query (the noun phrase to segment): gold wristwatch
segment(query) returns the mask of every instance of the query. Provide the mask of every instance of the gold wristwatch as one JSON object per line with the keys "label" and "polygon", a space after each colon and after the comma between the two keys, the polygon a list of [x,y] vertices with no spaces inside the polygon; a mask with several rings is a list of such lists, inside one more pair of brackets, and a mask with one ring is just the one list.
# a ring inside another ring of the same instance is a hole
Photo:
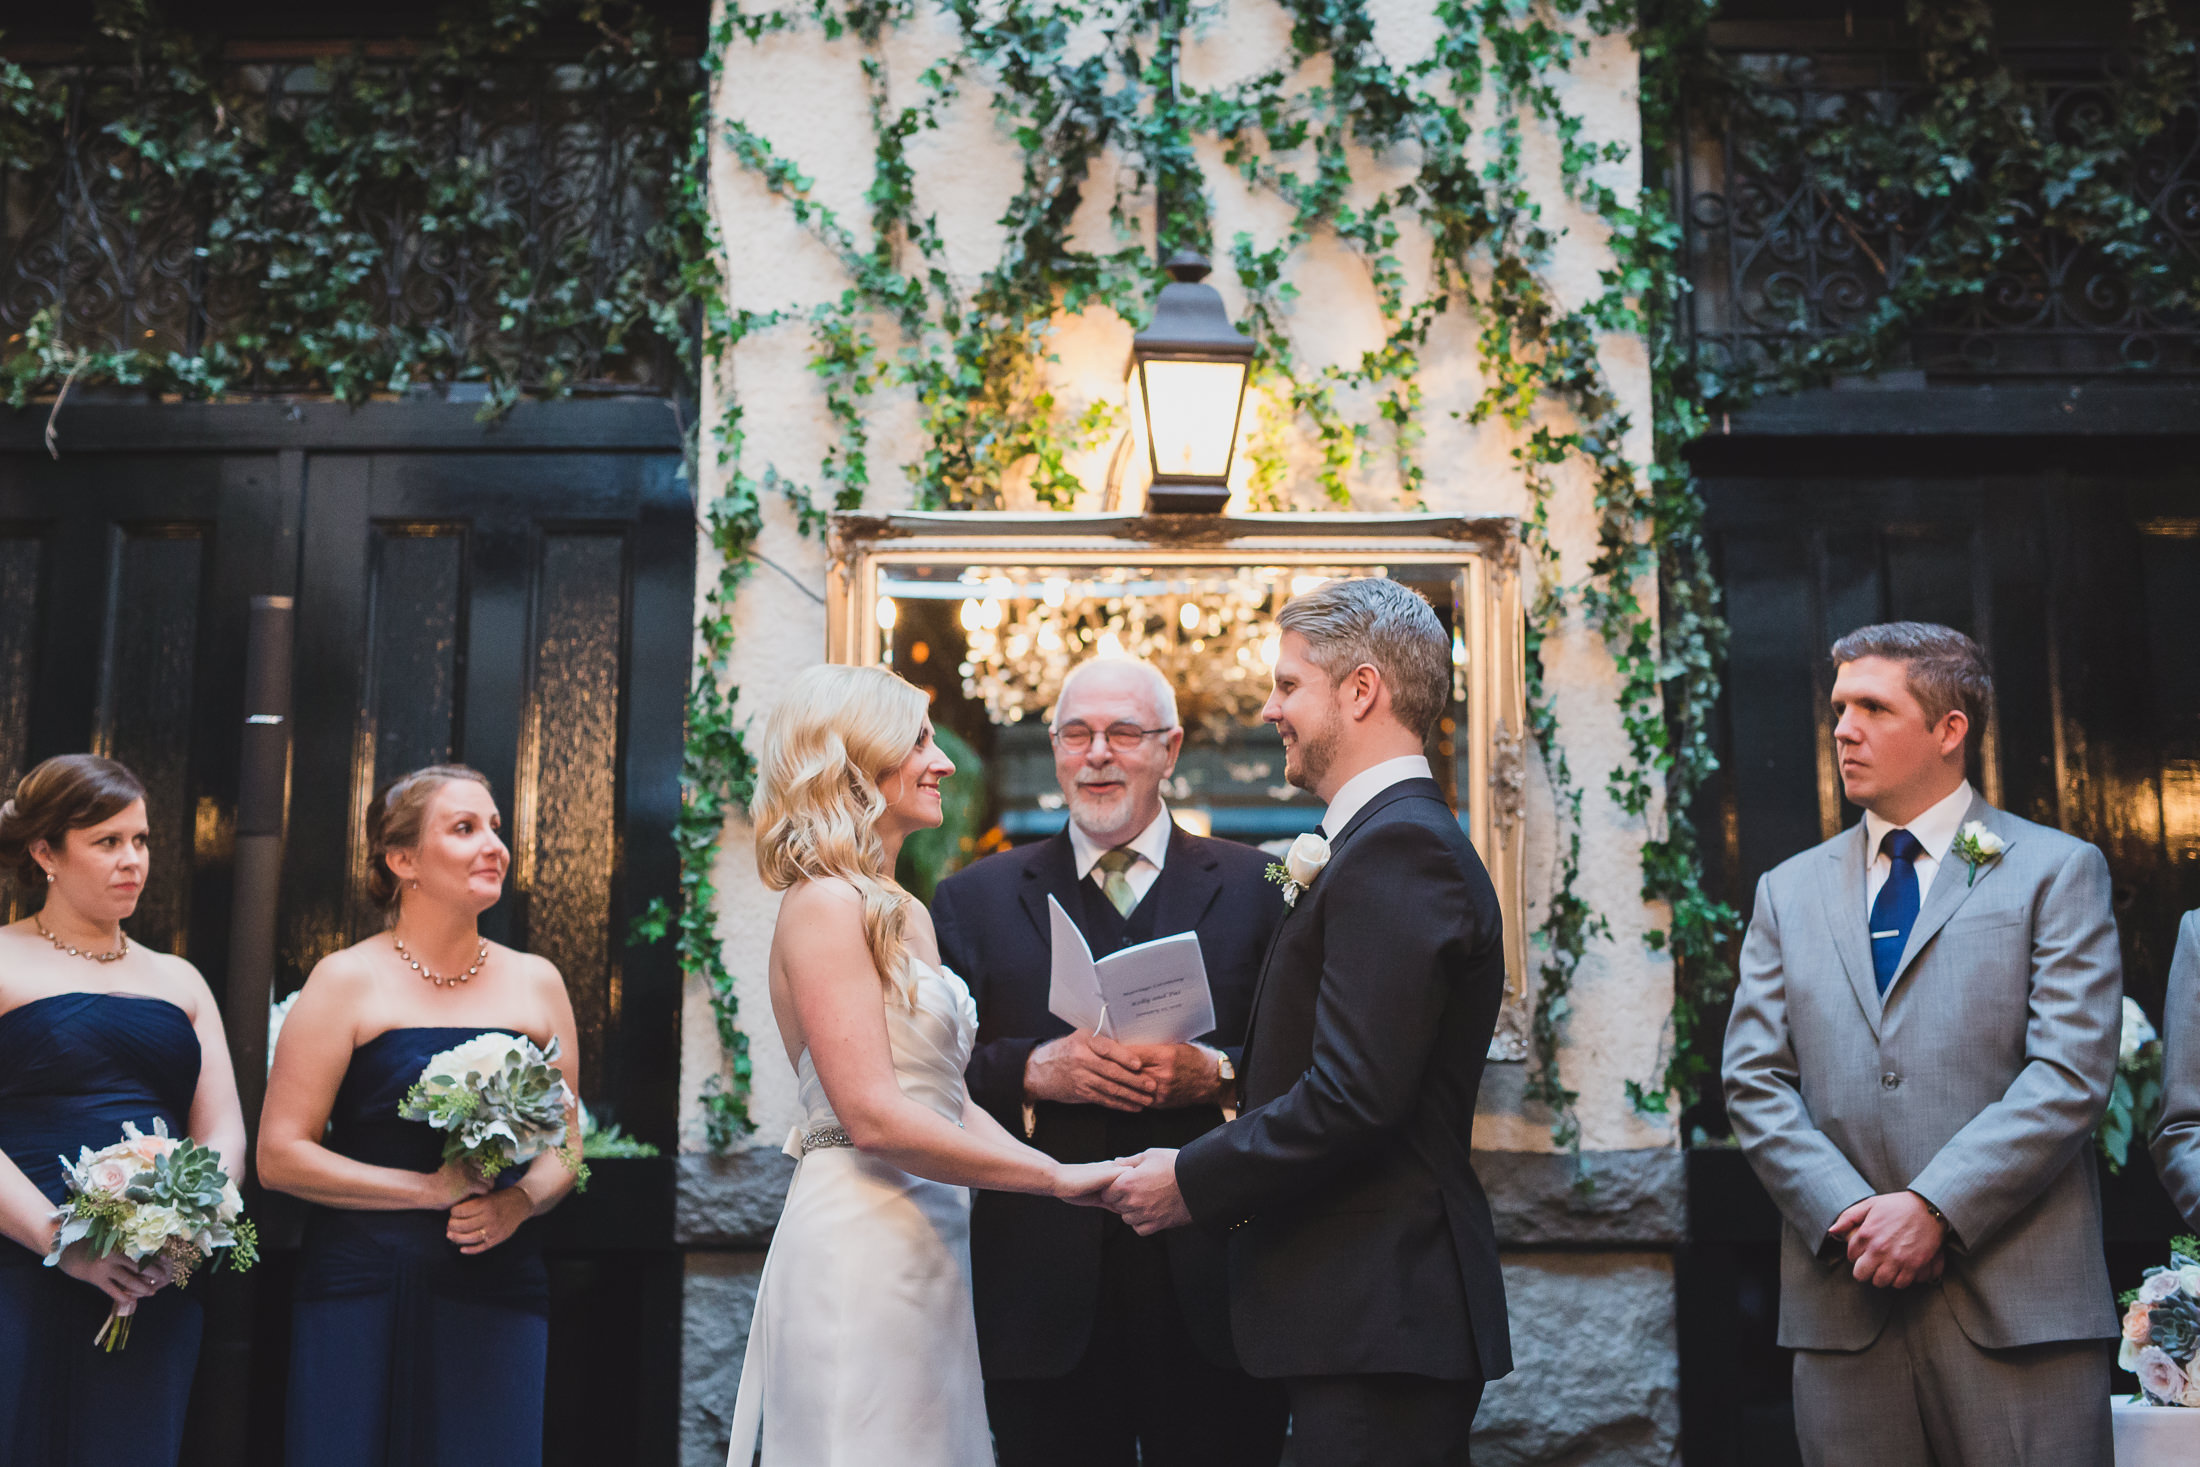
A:
{"label": "gold wristwatch", "polygon": [[1238,1078],[1236,1069],[1228,1054],[1220,1050],[1212,1050],[1216,1061],[1218,1076],[1224,1088],[1224,1096],[1220,1103],[1226,1121],[1235,1119],[1238,1111],[1236,1087]]}

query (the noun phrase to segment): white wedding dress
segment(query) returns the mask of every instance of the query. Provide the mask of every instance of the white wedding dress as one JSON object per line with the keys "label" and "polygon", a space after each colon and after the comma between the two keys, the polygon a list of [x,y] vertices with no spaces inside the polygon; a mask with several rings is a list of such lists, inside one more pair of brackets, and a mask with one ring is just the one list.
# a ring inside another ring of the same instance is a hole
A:
{"label": "white wedding dress", "polygon": [[[994,1460],[984,1401],[968,1267],[970,1190],[914,1177],[848,1147],[806,1049],[796,1063],[805,1118],[786,1145],[798,1162],[762,1274],[733,1416],[729,1467],[749,1467],[761,1431],[763,1467],[990,1467]],[[911,1004],[889,997],[885,1017],[896,1076],[903,1093],[959,1124],[965,1103],[964,1073],[978,1027],[975,1005],[959,977],[911,958],[906,982]]]}

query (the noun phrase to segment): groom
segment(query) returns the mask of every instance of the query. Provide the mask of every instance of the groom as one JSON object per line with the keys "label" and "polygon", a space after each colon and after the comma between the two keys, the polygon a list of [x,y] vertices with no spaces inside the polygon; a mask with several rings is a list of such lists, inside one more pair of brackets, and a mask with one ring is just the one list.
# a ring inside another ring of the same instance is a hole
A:
{"label": "groom", "polygon": [[1468,1438],[1484,1384],[1511,1370],[1503,1286],[1489,1208],[1469,1160],[1475,1101],[1504,986],[1499,900],[1422,753],[1450,697],[1450,641],[1429,603],[1399,583],[1373,578],[1331,582],[1288,603],[1279,615],[1280,648],[1264,719],[1279,726],[1289,782],[1325,798],[1326,863],[1298,890],[1264,964],[1245,1043],[1240,1118],[1175,1150],[1146,1151],[1104,1197],[1142,1234],[1192,1223],[1227,1238],[1234,1342],[1248,1372],[1288,1382],[1298,1467],[1444,1467],[1468,1462]]}

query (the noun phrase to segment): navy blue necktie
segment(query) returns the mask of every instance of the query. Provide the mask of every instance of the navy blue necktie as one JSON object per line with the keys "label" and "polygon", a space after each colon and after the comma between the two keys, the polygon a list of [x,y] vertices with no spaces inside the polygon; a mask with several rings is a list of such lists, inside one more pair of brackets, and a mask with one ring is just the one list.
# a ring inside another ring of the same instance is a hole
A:
{"label": "navy blue necktie", "polygon": [[1920,909],[1920,892],[1914,861],[1923,851],[1922,843],[1905,828],[1888,831],[1880,848],[1890,859],[1892,869],[1874,901],[1868,915],[1874,973],[1880,994],[1884,996],[1894,977]]}

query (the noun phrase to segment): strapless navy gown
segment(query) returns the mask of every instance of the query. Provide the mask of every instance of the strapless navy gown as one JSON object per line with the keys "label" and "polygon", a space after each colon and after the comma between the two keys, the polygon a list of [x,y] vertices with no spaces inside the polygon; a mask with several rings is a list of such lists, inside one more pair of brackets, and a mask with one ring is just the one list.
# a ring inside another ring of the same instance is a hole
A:
{"label": "strapless navy gown", "polygon": [[[175,1464],[203,1328],[199,1303],[177,1289],[165,1289],[138,1305],[126,1348],[109,1355],[91,1343],[111,1307],[105,1293],[43,1264],[40,1255],[0,1238],[0,1461],[11,1467],[91,1467],[119,1463]],[[126,1120],[148,1132],[161,1119],[172,1135],[184,1135],[202,1060],[197,1035],[184,1011],[163,999],[76,991],[30,1001],[0,1015],[0,1149],[57,1206],[66,1195],[60,1159],[121,1140]]]}
{"label": "strapless navy gown", "polygon": [[[534,1221],[486,1253],[466,1257],[446,1239],[447,1213],[436,1211],[360,1211],[314,1206],[307,1221],[296,1291],[286,1430],[286,1458],[293,1467],[540,1467],[548,1340],[548,1283]],[[356,1049],[332,1107],[329,1148],[373,1165],[430,1173],[442,1164],[442,1136],[424,1123],[399,1119],[395,1110],[432,1056],[484,1031],[470,1028],[405,1028],[386,1032]],[[522,1169],[514,1168],[499,1180],[514,1185]]]}

